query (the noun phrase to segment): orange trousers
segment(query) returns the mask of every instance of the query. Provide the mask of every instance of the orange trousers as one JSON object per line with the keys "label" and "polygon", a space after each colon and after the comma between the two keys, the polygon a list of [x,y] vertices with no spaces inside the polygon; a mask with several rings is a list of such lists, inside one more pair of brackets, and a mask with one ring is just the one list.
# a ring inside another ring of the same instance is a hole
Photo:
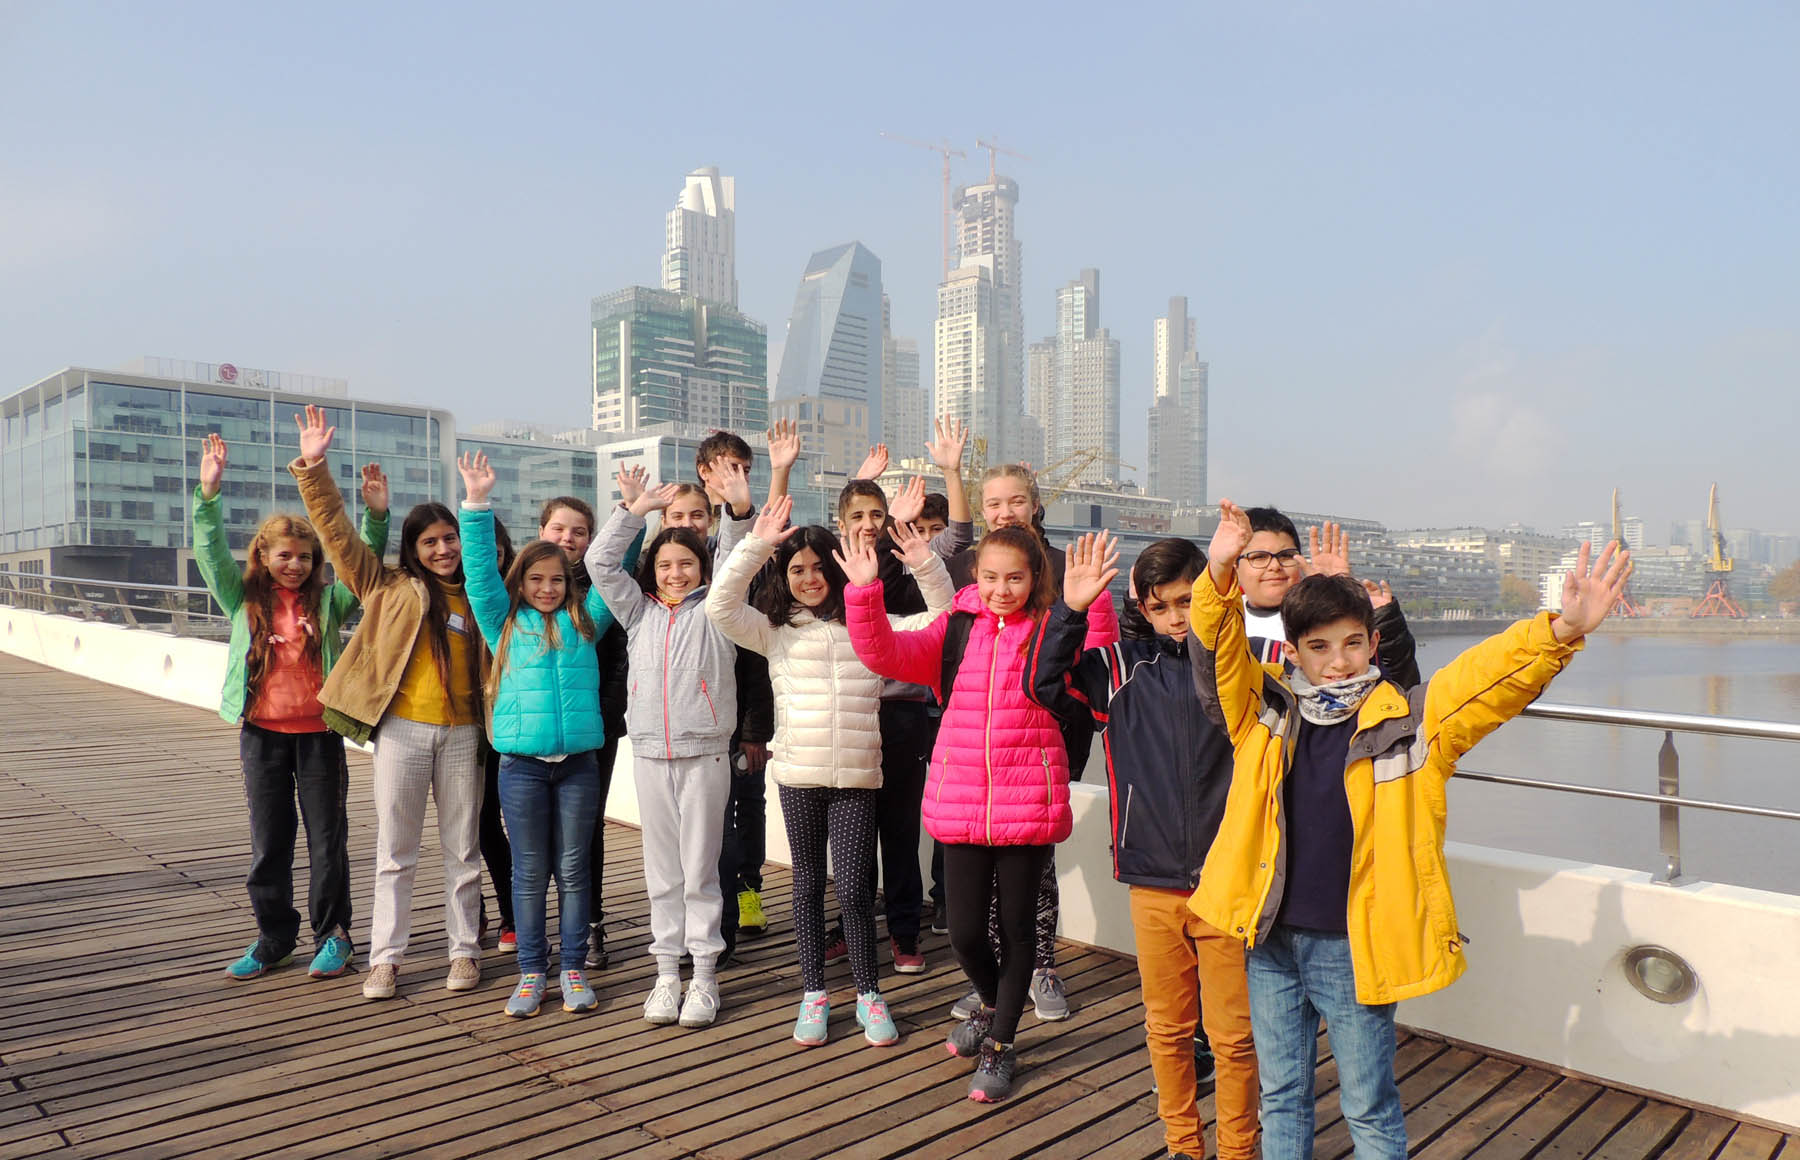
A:
{"label": "orange trousers", "polygon": [[1169,1151],[1202,1158],[1205,1147],[1197,1102],[1194,1042],[1197,1026],[1203,1025],[1212,1047],[1216,1068],[1215,1106],[1217,1147],[1219,1160],[1252,1160],[1257,1154],[1259,1141],[1257,1064],[1253,1044],[1243,942],[1204,923],[1187,909],[1187,891],[1131,886],[1130,902],[1146,1018],[1147,1042],[1158,1090],[1159,1109]]}

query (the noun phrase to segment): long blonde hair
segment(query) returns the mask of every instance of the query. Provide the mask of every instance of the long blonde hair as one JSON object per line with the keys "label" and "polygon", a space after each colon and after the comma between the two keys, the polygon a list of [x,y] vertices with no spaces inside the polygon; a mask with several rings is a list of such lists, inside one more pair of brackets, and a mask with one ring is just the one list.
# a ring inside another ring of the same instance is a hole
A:
{"label": "long blonde hair", "polygon": [[1033,515],[1029,526],[1036,534],[1042,546],[1048,548],[1048,539],[1042,526],[1043,504],[1035,473],[1021,463],[1005,463],[990,467],[984,472],[977,490],[978,505],[984,499],[986,484],[996,479],[1009,478],[1017,480],[1024,486],[1033,509]]}
{"label": "long blonde hair", "polygon": [[274,623],[274,594],[277,586],[266,557],[276,543],[286,538],[310,544],[313,555],[313,570],[298,591],[301,614],[313,631],[305,633],[305,655],[309,664],[322,673],[322,598],[325,587],[324,552],[321,541],[309,520],[292,514],[275,514],[261,523],[249,546],[243,584],[246,621],[250,640],[246,666],[246,692],[252,700],[269,663]]}
{"label": "long blonde hair", "polygon": [[[572,561],[560,547],[548,541],[537,540],[520,551],[506,575],[505,584],[509,600],[509,607],[504,627],[494,650],[485,690],[490,709],[495,702],[514,636],[518,614],[525,605],[524,582],[530,568],[547,558],[553,557],[561,564],[566,582],[564,602],[560,610],[568,612],[581,639],[591,643],[597,634],[585,606],[585,598],[577,583]],[[562,646],[556,618],[554,613],[543,617],[542,649],[547,653],[559,650]]]}

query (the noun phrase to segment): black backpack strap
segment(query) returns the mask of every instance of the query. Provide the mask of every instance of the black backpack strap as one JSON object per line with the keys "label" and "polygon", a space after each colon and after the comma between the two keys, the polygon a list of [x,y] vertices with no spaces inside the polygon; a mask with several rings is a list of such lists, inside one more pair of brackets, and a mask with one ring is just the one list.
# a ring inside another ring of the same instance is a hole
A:
{"label": "black backpack strap", "polygon": [[974,613],[963,611],[954,611],[950,613],[943,644],[940,677],[940,704],[947,705],[953,687],[954,679],[959,669],[969,641],[975,617]]}

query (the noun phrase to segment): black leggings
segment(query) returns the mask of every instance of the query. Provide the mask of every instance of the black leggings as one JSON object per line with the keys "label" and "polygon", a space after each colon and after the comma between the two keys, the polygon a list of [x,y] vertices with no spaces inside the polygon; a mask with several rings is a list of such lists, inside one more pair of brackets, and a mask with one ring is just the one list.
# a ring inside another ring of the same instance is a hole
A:
{"label": "black leggings", "polygon": [[603,922],[602,884],[604,875],[605,849],[606,805],[619,746],[619,739],[626,731],[623,722],[604,721],[606,740],[604,746],[596,752],[600,789],[599,804],[590,849],[589,922],[595,926],[601,926]]}
{"label": "black leggings", "polygon": [[[498,772],[501,754],[486,746],[485,784],[480,815],[479,846],[497,897],[502,927],[510,930],[515,926],[512,890],[512,862],[509,840],[504,829],[498,783]],[[486,913],[484,898],[481,913]]]}
{"label": "black leggings", "polygon": [[776,786],[793,857],[794,920],[804,990],[825,991],[825,943],[824,900],[827,843],[833,859],[840,919],[849,951],[852,973],[859,995],[879,990],[875,951],[872,872],[875,851],[877,791],[869,789]]}
{"label": "black leggings", "polygon": [[[1035,927],[1041,879],[1053,846],[981,846],[944,844],[950,941],[959,962],[984,1003],[995,1010],[990,1036],[998,1043],[1009,1044],[1014,1039],[1030,984],[1034,962]],[[997,958],[988,940],[988,917],[991,902],[997,906],[1002,944]]]}
{"label": "black leggings", "polygon": [[[1034,970],[1052,970],[1056,964],[1056,933],[1060,912],[1060,893],[1054,857],[1054,847],[1049,847],[1050,855],[1045,858],[1035,904],[1034,957]],[[988,933],[990,947],[997,958],[1000,954],[1001,942],[998,904],[997,899],[990,906]]]}

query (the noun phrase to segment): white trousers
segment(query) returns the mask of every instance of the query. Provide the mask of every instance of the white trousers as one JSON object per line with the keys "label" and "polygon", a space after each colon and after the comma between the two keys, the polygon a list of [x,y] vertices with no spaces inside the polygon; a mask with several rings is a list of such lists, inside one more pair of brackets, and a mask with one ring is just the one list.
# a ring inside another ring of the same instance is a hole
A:
{"label": "white trousers", "polygon": [[642,831],[643,864],[649,900],[652,935],[650,953],[661,961],[672,962],[685,951],[697,961],[714,961],[724,948],[721,927],[723,906],[718,867],[731,774],[725,754],[668,760],[640,757],[634,758],[634,774]]}
{"label": "white trousers", "polygon": [[373,790],[377,816],[376,863],[369,964],[401,964],[409,940],[413,891],[428,797],[435,799],[445,872],[445,917],[450,957],[479,957],[478,929],[480,900],[479,821],[485,780],[479,762],[479,727],[430,725],[389,716],[383,719],[375,737]]}

